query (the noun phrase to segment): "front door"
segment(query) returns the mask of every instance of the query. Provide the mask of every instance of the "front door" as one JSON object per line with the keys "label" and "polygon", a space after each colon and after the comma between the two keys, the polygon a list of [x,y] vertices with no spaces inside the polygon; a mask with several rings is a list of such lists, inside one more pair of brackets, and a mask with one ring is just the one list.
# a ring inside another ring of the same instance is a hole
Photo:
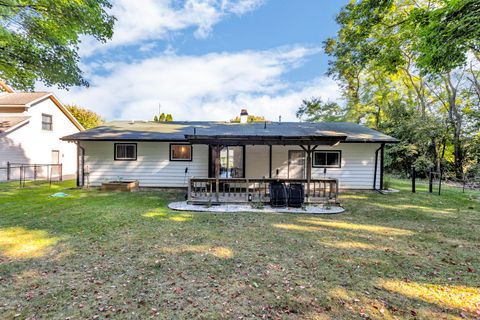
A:
{"label": "front door", "polygon": [[51,154],[52,160],[51,164],[59,164],[60,162],[60,155],[59,150],[52,150],[52,156]]}
{"label": "front door", "polygon": [[52,150],[51,153],[51,164],[54,164],[54,166],[51,166],[51,177],[58,177],[60,173],[60,171],[59,166],[57,166],[55,165],[60,164],[60,154],[59,150]]}
{"label": "front door", "polygon": [[305,177],[305,151],[299,150],[289,150],[288,157],[289,155],[288,164],[288,178],[291,179],[304,179]]}

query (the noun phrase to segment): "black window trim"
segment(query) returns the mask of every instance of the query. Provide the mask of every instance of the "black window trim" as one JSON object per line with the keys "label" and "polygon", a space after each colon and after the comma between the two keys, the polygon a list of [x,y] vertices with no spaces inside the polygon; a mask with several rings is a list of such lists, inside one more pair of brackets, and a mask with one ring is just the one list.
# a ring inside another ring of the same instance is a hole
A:
{"label": "black window trim", "polygon": [[[184,143],[170,143],[169,146],[169,161],[174,162],[192,162],[193,160],[193,146],[192,144]],[[190,159],[173,159],[172,156],[172,146],[189,146],[190,148]]]}
{"label": "black window trim", "polygon": [[[342,166],[342,151],[340,150],[314,150],[312,156],[312,167],[315,168],[341,168]],[[336,153],[340,156],[339,157],[338,165],[315,165],[315,153]]]}
{"label": "black window trim", "polygon": [[[137,143],[114,143],[114,160],[117,161],[137,161],[138,154],[138,150]],[[117,145],[134,145],[135,147],[135,158],[117,158]]]}
{"label": "black window trim", "polygon": [[[49,114],[43,113],[41,114],[42,118],[42,131],[53,131],[53,116]],[[50,121],[51,122],[44,122],[43,119],[45,117],[49,117]],[[50,129],[44,129],[44,124],[48,124],[50,127]]]}

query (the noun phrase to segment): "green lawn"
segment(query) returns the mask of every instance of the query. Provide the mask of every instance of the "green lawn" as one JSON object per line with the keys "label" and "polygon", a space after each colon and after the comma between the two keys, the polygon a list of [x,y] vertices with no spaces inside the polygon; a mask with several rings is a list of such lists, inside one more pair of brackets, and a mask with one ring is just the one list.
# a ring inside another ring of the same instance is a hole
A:
{"label": "green lawn", "polygon": [[[348,212],[338,215],[250,214],[221,214],[177,213],[168,210],[165,205],[183,194],[146,191],[128,194],[70,189],[74,182],[18,189],[16,184],[0,184],[0,318],[147,318],[280,318],[357,319],[362,317],[376,319],[420,318],[429,319],[480,318],[480,194],[445,188],[442,196],[408,192],[409,182],[393,181],[393,187],[401,189],[400,193],[385,195],[368,192],[344,195],[340,198]],[[66,198],[48,198],[59,190],[72,195]]]}

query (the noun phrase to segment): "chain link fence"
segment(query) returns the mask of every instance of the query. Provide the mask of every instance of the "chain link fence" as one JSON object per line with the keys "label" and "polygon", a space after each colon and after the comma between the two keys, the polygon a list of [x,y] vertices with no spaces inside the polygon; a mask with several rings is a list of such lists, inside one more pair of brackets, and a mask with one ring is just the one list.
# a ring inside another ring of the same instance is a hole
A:
{"label": "chain link fence", "polygon": [[62,181],[62,164],[33,164],[17,163],[7,162],[7,165],[4,167],[0,167],[0,181],[18,181],[20,186],[24,187],[27,181],[35,181],[46,182],[50,183],[57,181]]}

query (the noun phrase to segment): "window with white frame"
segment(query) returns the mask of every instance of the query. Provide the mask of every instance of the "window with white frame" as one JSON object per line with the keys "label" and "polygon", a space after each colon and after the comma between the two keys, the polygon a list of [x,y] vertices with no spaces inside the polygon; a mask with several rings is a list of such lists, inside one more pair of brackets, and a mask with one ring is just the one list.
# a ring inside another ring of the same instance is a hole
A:
{"label": "window with white frame", "polygon": [[52,115],[44,114],[42,114],[42,130],[47,131],[51,131],[53,130],[53,126]]}
{"label": "window with white frame", "polygon": [[313,156],[313,164],[312,162],[313,167],[322,168],[340,168],[341,166],[341,151],[314,151]]}
{"label": "window with white frame", "polygon": [[114,150],[115,154],[114,155],[114,159],[117,160],[133,161],[137,160],[137,144],[133,143],[116,143],[115,146]]}

